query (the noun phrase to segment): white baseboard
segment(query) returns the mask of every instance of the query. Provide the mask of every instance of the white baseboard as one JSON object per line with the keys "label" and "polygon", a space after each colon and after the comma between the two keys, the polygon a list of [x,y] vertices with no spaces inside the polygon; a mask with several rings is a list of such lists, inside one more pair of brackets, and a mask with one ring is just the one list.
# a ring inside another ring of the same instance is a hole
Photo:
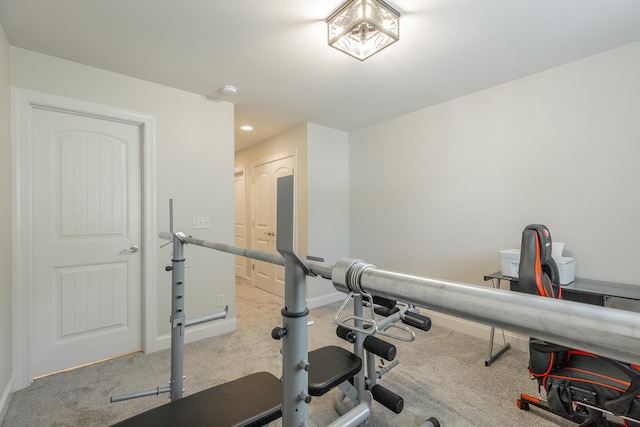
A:
{"label": "white baseboard", "polygon": [[14,378],[13,374],[12,374],[2,393],[0,397],[0,425],[2,425],[10,403],[14,384]]}
{"label": "white baseboard", "polygon": [[337,291],[332,293],[308,299],[307,302],[308,309],[312,309],[336,302],[342,301],[346,298],[346,294]]}
{"label": "white baseboard", "polygon": [[[185,338],[185,343],[194,342],[199,340],[233,332],[237,329],[237,318],[235,317],[230,319],[226,319],[222,321],[218,321],[214,323],[197,325],[186,329]],[[157,338],[154,351],[157,351],[170,348],[171,346],[171,334],[156,337]]]}
{"label": "white baseboard", "polygon": [[[490,332],[491,327],[486,325],[436,312],[429,311],[426,309],[421,309],[421,314],[425,315],[431,318],[433,324],[440,326],[478,338],[482,339],[489,342]],[[510,344],[512,348],[528,353],[529,337],[525,337],[504,329],[505,341]],[[496,328],[494,336],[494,348],[502,345],[502,329]]]}

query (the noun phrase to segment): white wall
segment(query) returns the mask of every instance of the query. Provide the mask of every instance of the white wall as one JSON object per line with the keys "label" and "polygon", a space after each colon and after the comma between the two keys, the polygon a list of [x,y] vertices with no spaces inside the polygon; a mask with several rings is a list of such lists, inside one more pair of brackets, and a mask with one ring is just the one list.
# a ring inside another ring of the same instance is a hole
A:
{"label": "white wall", "polygon": [[[348,170],[349,156],[348,133],[314,124],[307,124],[308,161],[307,165],[308,183],[308,255],[324,258],[327,263],[334,264],[343,257],[348,257],[349,241],[349,174]],[[308,282],[308,306],[313,307],[344,299],[346,295],[336,291],[331,282],[325,279],[309,277]]]}
{"label": "white wall", "polygon": [[[14,47],[11,51],[12,85],[18,87],[100,104],[151,115],[155,117],[155,158],[157,174],[156,185],[157,190],[155,219],[159,231],[169,231],[169,199],[174,198],[174,229],[205,239],[233,244],[233,105],[225,102],[212,102],[199,95],[182,91]],[[235,290],[233,257],[203,248],[187,246],[185,256],[191,268],[186,271],[185,311],[188,319],[218,312],[224,307],[217,307],[217,295],[223,294],[231,310],[227,320],[205,325],[197,332],[188,332],[187,339],[225,332],[235,329]],[[169,347],[171,278],[164,268],[171,260],[171,244],[163,249],[157,249],[157,348]],[[192,230],[192,216],[210,216],[211,229]],[[157,238],[157,246],[165,242]]]}
{"label": "white wall", "polygon": [[12,387],[12,312],[12,267],[11,224],[12,206],[10,202],[12,196],[11,181],[11,123],[10,66],[10,47],[0,24],[0,181],[0,199],[4,201],[0,206],[0,235],[5,236],[0,241],[0,293],[2,297],[0,301],[0,425],[8,406],[9,398]]}
{"label": "white wall", "polygon": [[521,230],[529,223],[545,223],[550,229],[554,240],[566,242],[565,254],[575,257],[577,277],[640,284],[638,270],[640,226],[640,166],[640,42],[629,45],[352,132],[350,136],[350,246],[352,254],[385,269],[485,285],[482,275],[499,270],[497,250],[520,246]]}

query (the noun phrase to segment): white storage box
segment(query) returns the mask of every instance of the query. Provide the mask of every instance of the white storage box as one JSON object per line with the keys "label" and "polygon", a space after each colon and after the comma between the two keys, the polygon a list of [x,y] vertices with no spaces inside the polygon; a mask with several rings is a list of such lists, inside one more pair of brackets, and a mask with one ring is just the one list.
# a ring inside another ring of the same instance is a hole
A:
{"label": "white storage box", "polygon": [[[501,264],[501,272],[503,276],[518,278],[518,276],[520,257],[520,249],[507,249],[499,251],[499,255]],[[560,284],[563,285],[567,285],[573,282],[575,278],[575,260],[571,257],[558,257],[554,259],[558,267]]]}
{"label": "white storage box", "polygon": [[501,265],[501,272],[503,276],[514,277],[518,277],[519,266],[520,256],[520,249],[507,249],[505,250],[500,250],[499,254]]}
{"label": "white storage box", "polygon": [[567,285],[573,282],[575,278],[575,262],[574,258],[570,257],[559,257],[554,259],[558,267],[559,273],[560,285]]}

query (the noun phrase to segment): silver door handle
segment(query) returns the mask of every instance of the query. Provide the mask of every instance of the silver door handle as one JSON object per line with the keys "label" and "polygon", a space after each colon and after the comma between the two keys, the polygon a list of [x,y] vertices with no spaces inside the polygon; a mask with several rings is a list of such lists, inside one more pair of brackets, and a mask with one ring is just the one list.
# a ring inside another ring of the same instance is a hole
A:
{"label": "silver door handle", "polygon": [[135,253],[139,251],[139,246],[135,245],[134,245],[119,252],[122,254],[123,253]]}

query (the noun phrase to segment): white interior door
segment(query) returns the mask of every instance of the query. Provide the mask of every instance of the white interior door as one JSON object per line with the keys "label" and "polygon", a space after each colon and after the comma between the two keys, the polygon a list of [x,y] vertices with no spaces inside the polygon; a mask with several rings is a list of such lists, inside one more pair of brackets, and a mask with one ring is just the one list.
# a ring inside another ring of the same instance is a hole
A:
{"label": "white interior door", "polygon": [[32,117],[33,289],[34,376],[38,376],[141,349],[142,345],[141,252],[142,223],[141,194],[141,129],[139,125],[59,111],[34,108]]}
{"label": "white interior door", "polygon": [[[289,156],[277,160],[257,165],[253,169],[253,217],[252,248],[269,252],[277,252],[276,245],[277,232],[276,227],[277,189],[277,179],[282,176],[294,175],[294,156]],[[284,297],[284,267],[261,261],[253,261],[253,277],[254,285],[271,293]]]}

